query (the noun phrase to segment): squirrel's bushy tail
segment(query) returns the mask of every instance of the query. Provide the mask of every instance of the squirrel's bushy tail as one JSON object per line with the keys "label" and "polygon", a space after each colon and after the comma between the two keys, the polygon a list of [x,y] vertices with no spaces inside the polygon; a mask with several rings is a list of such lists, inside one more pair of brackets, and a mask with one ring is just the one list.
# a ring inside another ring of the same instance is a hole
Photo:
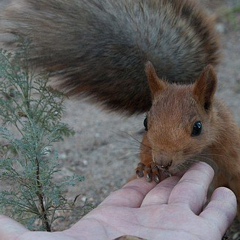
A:
{"label": "squirrel's bushy tail", "polygon": [[191,0],[75,0],[68,1],[64,0],[15,0],[1,15],[1,32],[8,33],[21,37],[30,39],[32,46],[30,50],[30,58],[33,64],[51,73],[51,76],[57,77],[57,82],[61,90],[70,95],[84,96],[104,105],[111,110],[116,110],[132,114],[147,111],[151,105],[151,98],[144,70],[145,63],[149,60],[153,63],[159,76],[171,82],[188,83],[193,82],[207,64],[217,65],[219,58],[219,45],[212,21],[209,17],[205,15],[199,6]]}

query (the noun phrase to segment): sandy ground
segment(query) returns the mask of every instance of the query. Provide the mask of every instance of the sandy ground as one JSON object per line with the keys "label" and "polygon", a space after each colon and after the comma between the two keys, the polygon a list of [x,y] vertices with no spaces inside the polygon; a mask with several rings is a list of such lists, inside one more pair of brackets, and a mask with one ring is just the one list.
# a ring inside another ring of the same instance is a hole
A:
{"label": "sandy ground", "polygon": [[[85,177],[85,181],[74,187],[69,188],[68,197],[73,198],[80,193],[77,203],[80,207],[86,200],[93,205],[97,205],[108,195],[113,191],[121,187],[130,177],[134,175],[134,170],[139,160],[139,148],[142,135],[144,115],[140,115],[136,117],[127,118],[111,113],[107,113],[96,107],[82,101],[71,100],[67,100],[65,104],[66,107],[63,121],[69,124],[76,132],[75,136],[67,139],[62,143],[56,144],[62,169],[60,178],[69,175],[77,174]],[[240,124],[240,56],[240,13],[236,24],[231,24],[224,19],[222,14],[226,9],[236,5],[240,6],[240,0],[220,0],[210,1],[204,0],[209,10],[216,17],[217,27],[221,35],[223,50],[223,60],[218,70],[219,82],[218,96],[227,103],[232,110],[238,123]],[[76,211],[73,215],[66,220],[57,227],[64,228],[79,219],[80,212]],[[3,10],[7,0],[0,0],[0,8]],[[235,235],[235,239],[240,239]]]}

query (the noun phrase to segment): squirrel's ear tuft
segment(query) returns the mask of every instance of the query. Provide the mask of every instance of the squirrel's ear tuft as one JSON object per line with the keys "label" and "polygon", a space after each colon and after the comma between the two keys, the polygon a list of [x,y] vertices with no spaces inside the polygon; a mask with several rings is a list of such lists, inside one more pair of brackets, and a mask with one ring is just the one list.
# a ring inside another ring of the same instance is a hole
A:
{"label": "squirrel's ear tuft", "polygon": [[148,61],[145,66],[145,70],[148,81],[149,87],[151,92],[152,98],[161,92],[166,88],[166,83],[158,78],[157,74],[156,73],[155,69],[153,65],[150,61]]}
{"label": "squirrel's ear tuft", "polygon": [[205,110],[209,110],[211,107],[213,101],[214,95],[216,91],[217,85],[217,77],[216,73],[214,69],[211,65],[208,65],[202,72],[200,77],[194,85],[194,89],[193,92],[194,94],[200,102],[200,103],[204,108]]}

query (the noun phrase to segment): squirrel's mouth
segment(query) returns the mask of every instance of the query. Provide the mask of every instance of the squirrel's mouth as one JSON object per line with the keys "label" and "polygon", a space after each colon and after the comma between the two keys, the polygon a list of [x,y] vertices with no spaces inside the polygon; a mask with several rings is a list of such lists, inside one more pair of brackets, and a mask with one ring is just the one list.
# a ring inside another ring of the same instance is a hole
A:
{"label": "squirrel's mouth", "polygon": [[174,175],[181,176],[194,164],[197,162],[198,162],[200,161],[196,159],[192,160],[190,157],[189,159],[185,159],[184,162],[173,165],[169,168],[168,173],[172,176]]}
{"label": "squirrel's mouth", "polygon": [[154,163],[155,166],[158,170],[161,175],[163,175],[163,179],[164,178],[170,177],[175,175],[180,176],[182,176],[193,164],[197,162],[196,160],[192,161],[193,160],[189,159],[187,160],[186,160],[182,163],[174,164],[173,162],[169,162],[167,165],[163,166],[164,165]]}

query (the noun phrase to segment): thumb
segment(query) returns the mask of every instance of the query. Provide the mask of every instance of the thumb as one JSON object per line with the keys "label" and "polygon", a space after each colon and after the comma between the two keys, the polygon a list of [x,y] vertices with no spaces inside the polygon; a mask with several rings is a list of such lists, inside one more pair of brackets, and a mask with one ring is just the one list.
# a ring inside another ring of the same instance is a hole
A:
{"label": "thumb", "polygon": [[214,192],[209,203],[208,204],[200,215],[200,217],[204,218],[205,219],[215,227],[221,234],[223,236],[227,229],[231,224],[232,223],[237,212],[237,202],[236,197],[233,192],[229,189],[224,187],[218,187]]}
{"label": "thumb", "polygon": [[17,222],[10,218],[6,216],[2,215],[0,215],[0,239],[3,240],[14,240],[18,237],[26,232],[30,231],[28,230],[23,226]]}

